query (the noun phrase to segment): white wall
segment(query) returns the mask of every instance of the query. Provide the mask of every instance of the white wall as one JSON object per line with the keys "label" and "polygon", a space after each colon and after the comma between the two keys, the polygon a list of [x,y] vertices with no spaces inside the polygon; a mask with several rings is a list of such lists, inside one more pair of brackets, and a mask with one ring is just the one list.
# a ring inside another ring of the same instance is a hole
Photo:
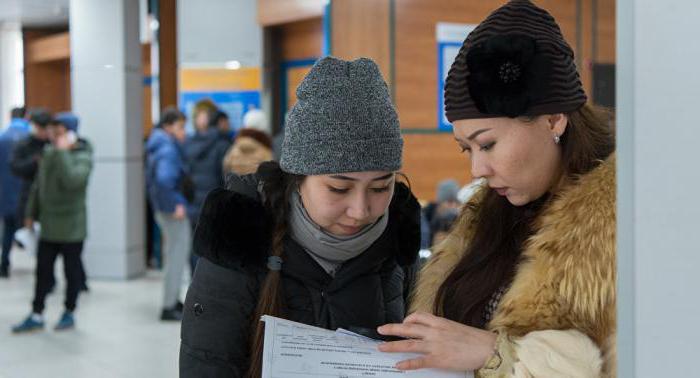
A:
{"label": "white wall", "polygon": [[9,112],[12,108],[24,105],[23,49],[21,29],[21,25],[16,22],[7,22],[5,23],[0,23],[0,130],[7,126],[10,118]]}
{"label": "white wall", "polygon": [[177,15],[178,63],[182,66],[201,64],[222,64],[227,61],[236,60],[244,66],[262,66],[262,32],[260,27],[257,23],[257,0],[208,0],[204,2],[188,0],[177,0]]}
{"label": "white wall", "polygon": [[678,0],[671,2],[652,0],[619,0],[617,12],[618,166],[618,245],[619,280],[618,321],[619,377],[667,377],[696,376],[698,343],[700,339],[700,232],[700,160],[698,145],[700,138],[700,73],[697,66],[700,61],[700,45],[697,41],[700,3],[694,0]]}

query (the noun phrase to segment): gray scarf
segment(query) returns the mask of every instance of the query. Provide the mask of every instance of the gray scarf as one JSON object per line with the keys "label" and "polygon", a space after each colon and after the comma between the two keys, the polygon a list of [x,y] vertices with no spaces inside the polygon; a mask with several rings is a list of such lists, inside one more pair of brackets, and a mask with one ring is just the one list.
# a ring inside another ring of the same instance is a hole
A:
{"label": "gray scarf", "polygon": [[304,207],[298,192],[294,192],[290,199],[289,233],[292,239],[301,245],[304,249],[329,275],[333,276],[343,263],[358,256],[370,247],[383,233],[388,223],[388,210],[374,223],[363,228],[359,233],[345,237],[333,235],[326,232],[312,220]]}

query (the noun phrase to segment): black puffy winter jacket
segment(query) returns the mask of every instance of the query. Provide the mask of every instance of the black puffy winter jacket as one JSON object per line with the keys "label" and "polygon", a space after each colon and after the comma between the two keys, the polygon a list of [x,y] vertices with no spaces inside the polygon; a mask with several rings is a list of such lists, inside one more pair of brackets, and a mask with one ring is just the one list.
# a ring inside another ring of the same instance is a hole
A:
{"label": "black puffy winter jacket", "polygon": [[[266,274],[265,262],[268,255],[270,235],[269,216],[256,193],[257,182],[253,175],[231,180],[226,189],[218,189],[209,194],[204,205],[194,240],[195,252],[201,256],[191,285],[187,294],[181,331],[180,378],[224,377],[229,378],[242,377],[248,369],[249,339],[252,317],[258,298],[259,287]],[[407,300],[414,277],[420,241],[420,206],[408,188],[398,182],[390,206],[388,227],[373,245],[357,257],[344,263],[332,278],[292,238],[286,237],[281,281],[285,307],[283,318],[328,329],[359,327],[374,328],[385,323],[402,322],[408,305]]]}

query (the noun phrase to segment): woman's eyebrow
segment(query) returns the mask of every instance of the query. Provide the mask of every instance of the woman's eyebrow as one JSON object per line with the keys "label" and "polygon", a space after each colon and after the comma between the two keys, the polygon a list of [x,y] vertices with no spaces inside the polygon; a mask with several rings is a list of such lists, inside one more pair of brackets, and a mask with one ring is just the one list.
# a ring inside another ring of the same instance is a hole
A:
{"label": "woman's eyebrow", "polygon": [[485,129],[481,129],[476,131],[469,136],[468,135],[467,140],[471,141],[477,136],[481,134],[490,130],[491,130],[491,128],[487,128]]}

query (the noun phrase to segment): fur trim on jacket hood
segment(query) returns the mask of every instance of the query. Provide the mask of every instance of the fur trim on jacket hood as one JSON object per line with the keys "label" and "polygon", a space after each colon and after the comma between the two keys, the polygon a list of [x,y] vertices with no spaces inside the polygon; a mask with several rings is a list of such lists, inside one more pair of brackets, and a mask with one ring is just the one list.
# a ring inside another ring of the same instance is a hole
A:
{"label": "fur trim on jacket hood", "polygon": [[[547,330],[576,330],[590,338],[598,349],[596,355],[603,356],[603,375],[614,375],[616,311],[616,207],[615,158],[614,153],[597,167],[568,185],[545,207],[535,222],[534,233],[525,244],[521,262],[511,285],[503,297],[487,329],[521,340],[531,332]],[[433,303],[438,289],[462,257],[474,232],[474,215],[485,192],[483,188],[464,208],[450,235],[440,244],[435,247],[433,256],[422,270],[409,312],[421,311],[433,313]]]}

